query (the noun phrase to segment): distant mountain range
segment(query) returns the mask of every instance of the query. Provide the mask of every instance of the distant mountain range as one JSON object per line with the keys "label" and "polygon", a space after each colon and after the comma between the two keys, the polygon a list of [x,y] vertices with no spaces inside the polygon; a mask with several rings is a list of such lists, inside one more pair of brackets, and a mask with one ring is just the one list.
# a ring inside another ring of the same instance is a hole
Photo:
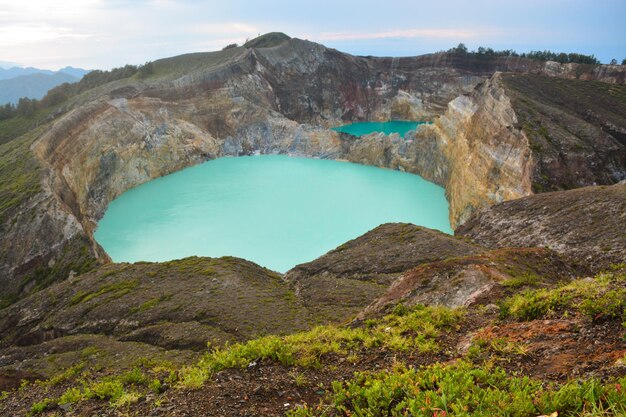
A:
{"label": "distant mountain range", "polygon": [[[89,71],[84,69],[71,67],[69,66],[56,71],[41,69],[30,67],[20,67],[14,66],[10,68],[4,68],[0,67],[0,105],[7,103],[17,103],[20,97],[27,97],[33,99],[41,99],[52,88],[63,83],[67,82],[71,83],[79,81]],[[0,61],[0,64],[7,64]]]}

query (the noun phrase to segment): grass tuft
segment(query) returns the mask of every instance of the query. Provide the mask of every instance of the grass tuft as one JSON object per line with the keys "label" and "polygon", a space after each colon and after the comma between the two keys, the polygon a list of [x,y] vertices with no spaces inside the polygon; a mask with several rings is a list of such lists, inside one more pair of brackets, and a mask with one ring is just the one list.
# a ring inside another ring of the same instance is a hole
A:
{"label": "grass tuft", "polygon": [[626,274],[622,271],[611,271],[597,275],[594,279],[579,279],[553,289],[527,290],[504,300],[500,305],[500,318],[512,318],[522,321],[527,321],[547,317],[552,317],[561,312],[569,311],[583,314],[595,320],[602,318],[624,317],[624,307],[626,303],[626,289],[622,287],[626,279]]}

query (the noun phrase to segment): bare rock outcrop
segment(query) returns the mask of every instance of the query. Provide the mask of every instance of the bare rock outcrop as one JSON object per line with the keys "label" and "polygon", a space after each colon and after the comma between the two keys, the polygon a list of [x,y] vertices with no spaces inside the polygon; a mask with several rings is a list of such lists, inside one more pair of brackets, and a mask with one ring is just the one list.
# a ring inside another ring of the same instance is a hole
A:
{"label": "bare rock outcrop", "polygon": [[564,261],[556,252],[542,248],[505,248],[491,251],[487,250],[477,255],[462,256],[420,265],[405,272],[387,288],[384,294],[358,314],[360,319],[383,314],[398,304],[412,306],[417,304],[428,305],[441,305],[453,308],[481,304],[486,305],[521,288],[548,286],[561,281],[565,282],[587,271],[583,268],[577,268]]}
{"label": "bare rock outcrop", "polygon": [[475,214],[463,225],[456,230],[456,235],[468,237],[483,245],[490,247],[547,247],[567,257],[573,263],[588,265],[594,269],[599,270],[626,261],[626,184],[617,184],[610,186],[586,187],[567,191],[544,193],[506,202],[481,210]]}

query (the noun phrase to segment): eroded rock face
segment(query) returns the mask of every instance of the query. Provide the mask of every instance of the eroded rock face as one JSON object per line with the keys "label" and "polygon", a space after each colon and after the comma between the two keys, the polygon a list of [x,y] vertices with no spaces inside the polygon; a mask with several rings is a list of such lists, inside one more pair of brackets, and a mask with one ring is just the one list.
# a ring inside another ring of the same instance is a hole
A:
{"label": "eroded rock face", "polygon": [[443,305],[451,308],[468,306],[476,304],[488,304],[521,288],[525,288],[551,285],[559,281],[566,281],[588,271],[568,265],[556,252],[544,248],[518,249],[507,248],[490,251],[486,249],[483,253],[427,263],[408,270],[390,285],[384,294],[361,312],[357,318],[362,319],[384,313],[399,303],[409,306],[418,304],[429,305]]}
{"label": "eroded rock face", "polygon": [[463,225],[456,230],[456,234],[468,237],[488,247],[547,247],[567,257],[573,263],[588,265],[597,270],[603,269],[626,260],[626,237],[624,230],[626,223],[626,184],[617,184],[609,186],[588,187],[566,191],[539,194],[503,203],[481,210],[474,215]]}
{"label": "eroded rock face", "polygon": [[501,82],[501,73],[496,73],[491,79],[480,85],[471,94],[458,97],[449,103],[447,112],[430,128],[433,132],[423,134],[434,136],[439,146],[439,152],[444,155],[448,166],[445,181],[446,194],[450,203],[450,220],[453,228],[464,222],[473,210],[497,202],[514,199],[531,193],[530,173],[532,166],[531,153],[527,139],[522,131],[514,126],[517,121],[515,112]]}

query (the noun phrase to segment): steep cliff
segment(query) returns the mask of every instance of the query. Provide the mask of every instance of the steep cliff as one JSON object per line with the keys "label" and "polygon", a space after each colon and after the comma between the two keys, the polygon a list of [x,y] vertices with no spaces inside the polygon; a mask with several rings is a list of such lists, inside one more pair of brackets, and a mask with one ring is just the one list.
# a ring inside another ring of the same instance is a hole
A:
{"label": "steep cliff", "polygon": [[431,126],[418,133],[434,137],[440,154],[444,155],[447,165],[447,175],[444,183],[448,200],[450,204],[450,220],[453,228],[463,223],[476,208],[502,201],[517,198],[531,193],[530,173],[532,166],[532,157],[527,138],[520,129],[515,128],[516,114],[501,82],[501,73],[496,73],[493,77],[480,85],[471,94],[458,97],[449,103],[447,112]]}

